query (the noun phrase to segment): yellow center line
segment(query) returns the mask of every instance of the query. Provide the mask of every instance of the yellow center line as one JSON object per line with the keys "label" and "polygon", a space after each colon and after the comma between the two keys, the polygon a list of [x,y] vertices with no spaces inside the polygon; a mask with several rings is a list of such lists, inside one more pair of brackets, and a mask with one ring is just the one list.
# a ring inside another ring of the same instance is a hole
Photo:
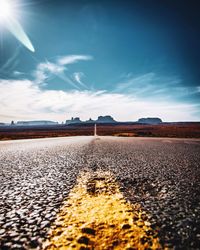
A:
{"label": "yellow center line", "polygon": [[97,172],[93,173],[87,172],[83,172],[78,179],[77,185],[72,189],[67,200],[64,203],[58,215],[49,232],[48,238],[43,245],[43,249],[93,249],[97,250],[112,249],[140,249],[162,249],[157,236],[157,232],[152,229],[146,213],[141,208],[139,204],[133,205],[126,201],[119,189],[118,185],[114,180],[113,176],[108,172]]}

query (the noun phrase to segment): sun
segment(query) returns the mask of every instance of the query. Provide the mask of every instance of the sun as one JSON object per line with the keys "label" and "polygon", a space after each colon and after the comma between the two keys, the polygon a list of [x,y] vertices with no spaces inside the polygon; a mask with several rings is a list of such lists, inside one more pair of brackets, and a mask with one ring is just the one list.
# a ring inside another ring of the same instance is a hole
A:
{"label": "sun", "polygon": [[10,0],[0,0],[0,21],[6,21],[10,19],[10,18],[14,18],[14,10],[12,5],[12,1]]}
{"label": "sun", "polygon": [[18,0],[0,0],[0,26],[3,27],[7,28],[15,37],[19,41],[27,48],[32,52],[35,52],[35,50],[28,36],[25,32],[22,26],[18,20],[18,14],[20,5],[18,4]]}

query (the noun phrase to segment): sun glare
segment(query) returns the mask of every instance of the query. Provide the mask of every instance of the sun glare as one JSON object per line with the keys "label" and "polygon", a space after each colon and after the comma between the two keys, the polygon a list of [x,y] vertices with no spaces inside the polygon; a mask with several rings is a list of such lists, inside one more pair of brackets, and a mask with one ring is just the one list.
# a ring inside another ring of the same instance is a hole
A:
{"label": "sun glare", "polygon": [[6,21],[11,18],[13,18],[14,14],[13,5],[12,7],[12,2],[9,0],[0,0],[0,21]]}
{"label": "sun glare", "polygon": [[36,51],[35,50],[29,38],[25,32],[22,26],[19,21],[18,15],[19,11],[19,7],[18,2],[17,0],[0,0],[0,26],[4,27],[10,31],[15,37],[19,41],[27,48],[32,52]]}

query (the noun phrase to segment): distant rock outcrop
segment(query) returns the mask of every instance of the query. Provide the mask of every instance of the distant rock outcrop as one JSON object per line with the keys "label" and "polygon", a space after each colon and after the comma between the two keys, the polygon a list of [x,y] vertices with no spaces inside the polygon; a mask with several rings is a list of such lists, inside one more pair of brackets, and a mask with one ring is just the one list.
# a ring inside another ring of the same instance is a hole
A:
{"label": "distant rock outcrop", "polygon": [[72,116],[71,120],[66,120],[65,124],[66,123],[67,124],[71,124],[82,123],[82,122],[79,117],[78,117],[73,118]]}
{"label": "distant rock outcrop", "polygon": [[158,124],[162,123],[162,120],[159,118],[140,118],[138,121],[138,123],[149,124]]}
{"label": "distant rock outcrop", "polygon": [[116,121],[109,115],[105,115],[107,116],[99,116],[97,120],[95,121],[98,123],[115,123]]}
{"label": "distant rock outcrop", "polygon": [[85,123],[113,123],[117,122],[109,115],[105,115],[107,116],[99,116],[97,120],[92,120],[90,117],[90,119],[85,121],[81,121],[79,117],[73,118],[72,116],[71,120],[66,120],[66,122],[64,122],[68,125],[70,124]]}

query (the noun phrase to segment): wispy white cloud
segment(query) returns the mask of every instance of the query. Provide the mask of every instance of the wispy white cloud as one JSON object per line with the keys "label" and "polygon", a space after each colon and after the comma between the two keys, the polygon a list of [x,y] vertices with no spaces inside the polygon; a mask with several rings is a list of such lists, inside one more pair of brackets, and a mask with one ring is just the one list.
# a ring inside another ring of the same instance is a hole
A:
{"label": "wispy white cloud", "polygon": [[76,63],[79,61],[85,61],[92,60],[93,58],[92,56],[88,55],[67,55],[69,56],[64,56],[59,58],[58,60],[58,64],[61,65],[66,65]]}
{"label": "wispy white cloud", "polygon": [[13,76],[24,76],[26,74],[24,72],[18,71],[14,71],[13,74]]}
{"label": "wispy white cloud", "polygon": [[75,81],[85,88],[87,88],[86,84],[82,81],[82,78],[86,75],[82,72],[75,72],[74,74],[73,72],[73,77]]}
{"label": "wispy white cloud", "polygon": [[147,100],[134,97],[131,95],[119,93],[111,93],[104,91],[84,91],[76,90],[72,91],[50,90],[45,90],[40,86],[29,80],[0,80],[0,104],[1,108],[0,117],[0,121],[20,120],[39,119],[48,119],[62,121],[73,116],[79,116],[83,119],[87,119],[90,117],[95,118],[99,115],[104,115],[109,114],[118,120],[126,121],[128,120],[132,121],[136,120],[140,117],[153,116],[151,117],[157,116],[166,121],[188,120],[196,120],[200,119],[194,113],[199,109],[198,105],[173,102],[169,102],[152,100]]}
{"label": "wispy white cloud", "polygon": [[122,92],[120,91],[125,91],[134,88],[138,88],[139,86],[140,90],[142,86],[147,86],[152,82],[155,77],[155,73],[151,72],[149,73],[134,77],[129,73],[121,82],[116,85],[116,87],[115,91]]}
{"label": "wispy white cloud", "polygon": [[149,93],[151,93],[151,96],[154,95],[168,92],[170,88],[178,87],[180,86],[181,88],[181,80],[179,77],[175,76],[167,77],[163,76],[159,76],[155,73],[154,72],[150,72],[150,73],[143,74],[138,76],[133,76],[133,75],[129,73],[126,77],[124,77],[122,81],[116,84],[115,92],[131,92],[138,96],[139,95],[145,95],[149,96]]}
{"label": "wispy white cloud", "polygon": [[73,75],[75,80],[80,84],[82,84],[81,79],[83,75],[84,77],[84,73],[80,72],[75,72]]}
{"label": "wispy white cloud", "polygon": [[50,72],[52,73],[56,73],[54,74],[62,72],[65,70],[65,67],[59,65],[54,63],[52,63],[48,61],[45,63],[41,63],[38,65],[38,69],[41,70],[45,71],[45,70]]}
{"label": "wispy white cloud", "polygon": [[182,83],[182,79],[177,76],[165,76],[159,75],[153,72],[137,76],[133,76],[132,74],[124,74],[122,80],[117,83],[113,92],[116,93],[128,93],[138,98],[153,99],[162,100],[162,99],[170,101],[175,99],[182,98],[189,98],[193,95],[198,94],[198,87],[192,86],[186,86]]}
{"label": "wispy white cloud", "polygon": [[[47,80],[53,76],[55,76],[59,78],[72,86],[77,89],[80,89],[80,84],[83,88],[87,86],[83,83],[82,83],[80,79],[82,75],[79,73],[71,79],[66,73],[67,69],[66,65],[68,65],[79,62],[80,61],[84,61],[91,60],[93,56],[85,55],[67,55],[69,56],[64,56],[59,58],[56,62],[48,62],[50,61],[43,62],[38,64],[36,70],[34,71],[35,83],[40,84],[44,84]],[[79,85],[76,84],[79,83]],[[74,79],[75,81],[72,80]]]}
{"label": "wispy white cloud", "polygon": [[67,69],[61,65],[54,63],[52,63],[48,61],[44,62],[46,63],[39,63],[35,72],[34,73],[35,78],[35,82],[40,84],[41,83],[42,83],[52,75],[59,75],[65,71]]}

